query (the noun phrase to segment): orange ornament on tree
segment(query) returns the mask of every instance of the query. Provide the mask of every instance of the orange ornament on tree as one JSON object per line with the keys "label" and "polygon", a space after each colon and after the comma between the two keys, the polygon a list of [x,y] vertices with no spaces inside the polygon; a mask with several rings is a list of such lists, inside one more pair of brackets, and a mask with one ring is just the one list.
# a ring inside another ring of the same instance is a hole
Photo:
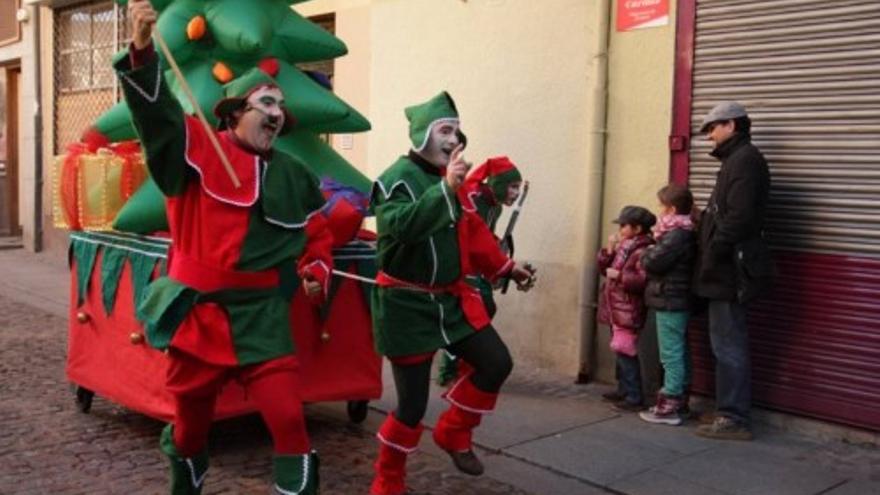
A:
{"label": "orange ornament on tree", "polygon": [[222,84],[224,84],[230,81],[235,77],[232,71],[228,66],[221,62],[218,62],[213,66],[212,73],[217,80]]}
{"label": "orange ornament on tree", "polygon": [[204,17],[199,15],[192,18],[187,25],[186,30],[187,36],[189,40],[194,41],[199,40],[205,35],[206,31],[206,21]]}

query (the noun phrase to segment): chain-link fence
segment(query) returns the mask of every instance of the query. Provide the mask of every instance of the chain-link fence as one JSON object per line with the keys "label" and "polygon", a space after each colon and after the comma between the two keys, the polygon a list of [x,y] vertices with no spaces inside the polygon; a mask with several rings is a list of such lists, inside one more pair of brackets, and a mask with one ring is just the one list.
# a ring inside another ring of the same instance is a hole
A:
{"label": "chain-link fence", "polygon": [[125,10],[112,1],[101,1],[81,4],[54,10],[54,140],[56,153],[62,153],[68,144],[79,141],[81,135],[100,115],[114,104],[120,98],[118,86],[111,64],[111,56],[122,48],[130,37],[125,16]]}

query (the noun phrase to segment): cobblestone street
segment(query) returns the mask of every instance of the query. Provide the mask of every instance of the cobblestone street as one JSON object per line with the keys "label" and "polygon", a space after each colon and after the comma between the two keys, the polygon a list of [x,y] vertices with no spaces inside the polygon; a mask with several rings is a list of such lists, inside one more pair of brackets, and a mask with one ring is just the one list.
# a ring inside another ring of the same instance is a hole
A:
{"label": "cobblestone street", "polygon": [[[64,374],[67,334],[66,321],[41,310],[0,297],[0,492],[5,495],[47,493],[76,494],[166,494],[166,461],[159,452],[157,442],[162,423],[126,410],[97,397],[89,414],[80,413],[74,405],[74,393]],[[308,406],[309,431],[322,459],[322,493],[344,495],[365,494],[369,485],[376,444],[369,426],[379,419],[378,413],[371,411],[366,429],[349,423],[343,408],[336,403]],[[268,434],[257,415],[215,423],[210,443],[211,467],[204,494],[263,494],[269,491],[271,446]],[[523,494],[527,493],[488,477],[472,478],[457,474],[447,458],[421,451],[413,457],[409,465],[411,489],[419,493],[446,494]]]}

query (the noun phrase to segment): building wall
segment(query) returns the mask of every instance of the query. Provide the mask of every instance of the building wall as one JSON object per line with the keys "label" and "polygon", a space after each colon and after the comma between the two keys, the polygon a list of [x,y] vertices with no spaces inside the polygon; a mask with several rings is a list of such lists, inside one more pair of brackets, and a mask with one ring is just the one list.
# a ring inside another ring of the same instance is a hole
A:
{"label": "building wall", "polygon": [[374,2],[317,0],[296,7],[305,16],[337,10],[337,35],[348,43],[354,57],[357,49],[344,26],[350,11],[363,10],[369,19],[369,105],[364,109],[374,126],[367,136],[367,174],[373,178],[409,148],[404,107],[427,100],[445,88],[454,96],[462,116],[463,129],[470,139],[467,158],[477,164],[491,156],[505,154],[518,164],[532,185],[528,203],[517,227],[517,254],[538,266],[541,280],[537,289],[528,295],[512,291],[498,298],[500,309],[496,323],[521,364],[551,368],[567,373],[577,372],[580,329],[578,302],[583,266],[584,217],[598,212],[587,212],[582,191],[588,178],[585,168],[589,150],[585,149],[588,115],[593,103],[591,65],[598,48],[595,43],[596,3],[579,0],[532,1],[526,0],[486,0],[437,2],[433,0],[378,0]]}
{"label": "building wall", "polygon": [[[369,117],[370,105],[370,63],[372,51],[371,37],[370,6],[368,0],[318,0],[296,6],[295,11],[306,17],[335,13],[336,36],[345,42],[350,52],[346,56],[336,59],[334,63],[334,92],[364,115]],[[363,172],[367,173],[367,162],[369,133],[359,133],[352,135],[334,135],[332,143],[334,149],[348,161]]]}
{"label": "building wall", "polygon": [[[666,26],[616,33],[613,22],[609,42],[609,58],[606,157],[602,219],[602,239],[606,239],[617,228],[610,223],[622,207],[629,204],[643,205],[653,211],[657,210],[656,191],[668,181],[669,155],[667,140],[671,127],[672,91],[675,44],[675,2],[671,2],[670,23]],[[602,327],[598,333],[599,365],[598,376],[602,381],[613,381],[613,357],[607,347],[609,332]],[[643,332],[642,346],[650,349],[656,346],[652,325]],[[649,362],[642,364],[647,369],[657,368],[649,361],[656,361],[656,352],[642,352]]]}
{"label": "building wall", "polygon": [[30,8],[32,16],[30,20],[20,24],[22,31],[20,42],[0,47],[0,65],[19,64],[21,68],[18,105],[18,159],[19,175],[18,186],[19,194],[18,209],[20,222],[22,226],[22,237],[26,248],[32,250],[34,245],[34,216],[35,182],[34,169],[35,151],[34,113],[36,109],[36,102],[34,78],[35,70],[33,52],[33,9]]}
{"label": "building wall", "polygon": [[[607,223],[624,203],[653,204],[654,192],[666,181],[668,162],[666,143],[669,128],[675,25],[625,33],[611,32],[610,41],[607,135],[602,211],[587,211],[586,184],[596,178],[588,172],[589,112],[603,102],[594,90],[599,1],[567,0],[536,2],[525,0],[482,0],[438,2],[431,0],[315,0],[294,7],[305,17],[335,12],[337,35],[349,45],[349,55],[336,60],[335,92],[371,119],[373,131],[352,136],[349,146],[341,136],[334,136],[333,148],[372,178],[409,148],[403,107],[423,101],[445,88],[456,98],[471,143],[466,155],[475,164],[492,155],[509,154],[532,184],[529,200],[517,229],[517,256],[535,263],[540,273],[539,287],[529,295],[512,291],[498,298],[501,311],[496,322],[521,365],[547,367],[568,374],[577,373],[581,330],[578,308],[583,274],[589,259],[585,254],[585,226],[600,214],[603,237],[611,233]],[[0,61],[23,57],[20,209],[28,245],[33,246],[34,137],[31,118],[34,108],[32,56],[30,25],[25,25],[22,44],[0,49]],[[51,125],[44,128],[44,241],[47,249],[63,253],[67,235],[51,227],[51,160],[53,147]],[[51,11],[45,8],[42,17],[43,104],[44,122],[52,123],[52,74]],[[599,379],[611,379],[614,371],[605,332],[599,331],[598,346]]]}
{"label": "building wall", "polygon": [[[507,154],[518,164],[533,187],[517,228],[517,257],[533,262],[539,268],[539,286],[527,295],[513,290],[498,299],[500,310],[496,323],[521,366],[543,367],[571,375],[578,371],[581,328],[579,308],[584,273],[592,255],[585,248],[590,220],[598,221],[604,237],[610,233],[607,223],[621,206],[630,202],[653,206],[654,193],[666,180],[668,161],[666,138],[669,129],[674,41],[674,25],[626,33],[611,32],[610,45],[607,143],[602,211],[588,211],[584,189],[598,174],[589,171],[591,112],[604,102],[595,87],[595,63],[600,53],[598,30],[602,2],[577,0],[532,1],[528,0],[479,0],[438,2],[434,0],[315,0],[294,6],[305,17],[335,12],[337,36],[347,43],[350,53],[336,61],[335,92],[371,119],[373,131],[353,136],[349,150],[343,147],[341,136],[334,136],[333,147],[370,177],[375,177],[409,146],[403,108],[427,99],[446,88],[456,99],[470,143],[466,156],[476,164],[493,155]],[[50,178],[52,149],[51,126],[46,126],[44,144],[46,192],[44,206],[47,249],[62,251],[65,235],[51,228]],[[52,123],[51,35],[43,35],[44,119]],[[599,379],[612,380],[614,371],[605,333],[600,330],[598,346]],[[51,33],[51,14],[43,13],[43,33]]]}
{"label": "building wall", "polygon": [[53,224],[53,217],[52,202],[53,166],[55,154],[55,139],[53,128],[55,120],[54,89],[54,33],[53,10],[48,8],[43,8],[41,15],[41,71],[43,103],[42,109],[43,119],[43,190],[43,249],[51,253],[58,258],[66,259],[67,253],[69,234],[67,230],[55,228]]}

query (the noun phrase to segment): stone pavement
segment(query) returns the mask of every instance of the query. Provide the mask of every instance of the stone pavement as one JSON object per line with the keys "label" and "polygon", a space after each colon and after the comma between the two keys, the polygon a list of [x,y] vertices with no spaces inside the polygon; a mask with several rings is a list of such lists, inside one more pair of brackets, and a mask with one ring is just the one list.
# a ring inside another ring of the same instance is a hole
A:
{"label": "stone pavement", "polygon": [[[66,323],[62,318],[0,296],[0,445],[0,493],[29,495],[47,493],[72,494],[166,494],[166,461],[157,448],[158,435],[163,425],[159,422],[116,406],[96,397],[90,414],[80,413],[74,406],[73,393],[64,376]],[[308,427],[322,461],[322,493],[342,495],[365,493],[371,479],[376,445],[373,434],[382,418],[375,412],[363,426],[349,424],[344,408],[337,404],[320,404],[307,407]],[[217,423],[210,438],[211,464],[205,494],[267,494],[271,475],[271,442],[259,416],[251,415]],[[413,489],[440,494],[528,494],[523,491],[487,476],[476,479],[455,473],[447,457],[435,451],[418,455],[410,465],[410,483]]]}
{"label": "stone pavement", "polygon": [[[518,367],[502,395],[497,413],[486,418],[475,437],[488,474],[478,479],[458,475],[425,434],[421,452],[410,459],[411,489],[434,494],[664,494],[847,495],[880,493],[880,452],[876,434],[848,430],[759,411],[755,442],[714,442],[693,436],[694,423],[677,428],[648,425],[633,415],[615,413],[597,399],[602,386],[572,386],[571,379]],[[165,463],[155,446],[161,424],[97,398],[90,414],[77,413],[63,371],[66,337],[67,271],[62,261],[17,251],[0,251],[0,494],[62,493],[67,494],[164,493]],[[350,425],[341,404],[317,404],[307,407],[310,433],[322,456],[322,483],[325,494],[363,494],[368,485],[376,446],[372,436],[386,411],[393,407],[393,386],[386,369],[386,396],[372,404],[373,409],[363,425]],[[206,494],[266,493],[270,474],[268,436],[258,417],[250,416],[216,423],[211,439],[212,464]],[[443,407],[439,388],[434,390],[426,422],[430,427]],[[790,422],[812,433],[807,436],[776,425]]]}

